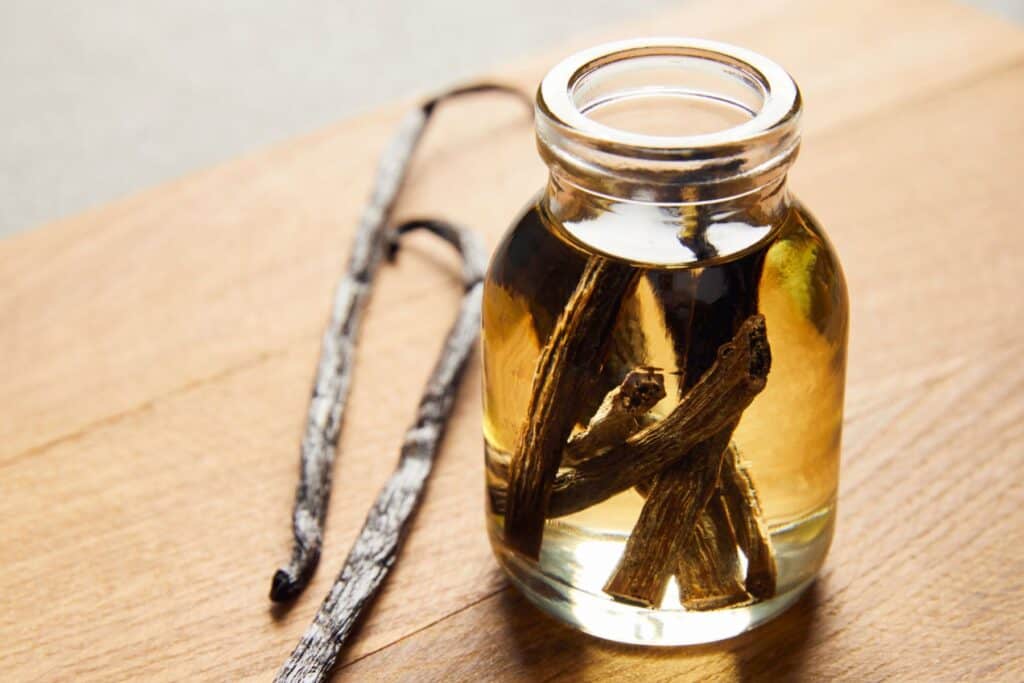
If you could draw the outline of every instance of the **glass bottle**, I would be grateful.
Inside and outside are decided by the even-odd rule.
[[[518,588],[541,609],[587,632],[615,641],[655,645],[695,644],[727,638],[759,625],[792,604],[820,570],[832,538],[836,502],[848,320],[846,287],[838,260],[821,227],[787,189],[786,176],[799,148],[800,91],[779,65],[746,49],[704,40],[656,38],[605,44],[571,56],[550,70],[537,91],[536,126],[539,153],[550,168],[549,181],[505,236],[493,257],[485,285],[483,309],[484,423],[489,532],[496,557]]]

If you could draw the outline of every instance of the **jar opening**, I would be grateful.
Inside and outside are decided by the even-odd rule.
[[[778,178],[793,159],[799,144],[798,120],[801,106],[799,91],[791,77],[777,64],[751,51],[717,42],[678,38],[649,38],[607,44],[572,55],[552,69],[540,85],[537,98],[537,135],[541,154],[552,168],[575,184],[607,193],[609,181],[630,195],[644,194],[644,187],[625,187],[633,182],[649,188],[663,185],[705,187],[698,194],[708,195],[707,186],[729,184],[729,188],[718,187],[715,192],[745,191]]]
[[[699,136],[730,129],[751,120],[763,106],[766,95],[763,85],[732,66],[698,56],[661,54],[628,58],[578,72],[569,85],[570,97],[579,113],[602,126],[639,135],[670,138]]]

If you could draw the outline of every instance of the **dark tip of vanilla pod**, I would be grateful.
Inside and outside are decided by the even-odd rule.
[[[283,569],[278,569],[273,576],[271,588],[269,595],[270,599],[275,602],[285,602],[290,601],[296,597],[301,590],[301,585],[296,581]]]

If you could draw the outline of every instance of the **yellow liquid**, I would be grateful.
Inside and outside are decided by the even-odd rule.
[[[543,199],[530,208],[497,249],[486,283],[483,302],[484,428],[488,486],[499,486],[526,416],[535,367],[542,348],[588,260],[594,253],[631,262],[642,271],[637,285],[622,302],[607,359],[597,371],[601,389],[593,395],[575,397],[579,429],[583,429],[604,396],[635,366],[653,366],[664,371],[666,395],[650,413],[656,419],[669,413],[678,402],[688,371],[678,365],[678,338],[699,339],[702,329],[678,330],[679,320],[669,320],[661,303],[667,295],[685,303],[686,296],[708,305],[729,294],[729,272],[755,273],[756,307],[765,317],[773,361],[766,386],[745,412],[732,438],[749,467],[769,528],[778,570],[777,594],[768,601],[710,612],[689,612],[682,607],[673,578],[660,605],[649,609],[621,602],[602,592],[645,502],[632,488],[578,513],[547,521],[539,562],[519,555],[504,545],[501,515],[490,510],[489,527],[496,556],[527,596],[539,605],[584,630],[619,641],[653,644],[681,644],[713,641],[749,629],[787,607],[819,571],[831,540],[837,486],[847,334],[847,303],[842,274],[831,247],[816,224],[799,204],[793,204],[773,226],[733,226],[711,231],[714,259],[705,261],[665,232],[664,225],[631,211],[612,216],[612,227],[591,216],[577,224],[561,224],[550,217]]]

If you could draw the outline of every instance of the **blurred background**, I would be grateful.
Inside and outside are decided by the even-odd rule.
[[[463,79],[526,53],[555,49],[566,36],[680,5],[669,0],[522,0],[502,3],[467,0],[373,2],[369,0],[281,2],[264,0],[141,2],[102,0],[3,0],[0,4],[0,188],[0,237],[39,225],[374,108],[387,101]],[[968,0],[970,4],[1024,23],[1024,0]]]

